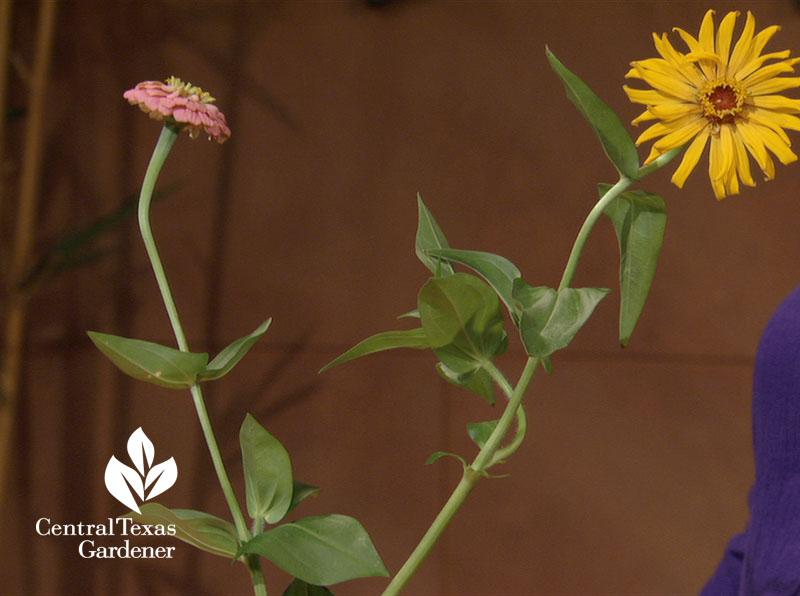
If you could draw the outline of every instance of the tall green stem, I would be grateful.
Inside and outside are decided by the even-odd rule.
[[[188,352],[189,348],[178,314],[177,309],[155,241],[149,221],[149,211],[156,182],[167,157],[177,138],[178,130],[169,125],[164,125],[145,174],[140,194],[138,214],[140,230],[177,343],[181,351]],[[234,520],[239,540],[244,542],[250,538],[247,524],[227,473],[221,453],[210,420],[200,386],[195,384],[190,390],[203,434],[207,444],[219,482]],[[267,596],[266,588],[258,557],[252,556],[247,558],[247,565],[253,579],[254,591],[257,596]]]
[[[470,466],[465,468],[462,478],[448,500],[415,549],[384,591],[382,596],[394,596],[400,593],[426,558],[469,494],[488,468],[495,462],[494,457],[502,441],[508,432],[538,366],[539,358],[529,358],[517,384],[512,393],[506,408],[491,435]]]

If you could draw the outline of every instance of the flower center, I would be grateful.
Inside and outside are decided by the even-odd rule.
[[[744,89],[738,81],[728,78],[722,78],[708,83],[700,92],[699,101],[703,110],[703,114],[712,124],[723,124],[733,122],[742,112],[746,94]]]
[[[204,92],[200,87],[195,86],[188,82],[184,82],[178,77],[171,76],[166,80],[166,84],[172,86],[181,96],[186,97],[193,95],[199,96],[195,99],[201,103],[213,103],[217,100],[207,92]]]

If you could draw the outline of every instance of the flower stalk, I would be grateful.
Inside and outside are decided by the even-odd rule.
[[[153,193],[157,179],[182,127],[176,124],[167,122],[162,130],[148,166],[141,189],[139,201],[138,216],[140,231],[179,349],[184,352],[190,352],[186,337],[181,324],[177,309],[155,241],[150,224],[149,216]],[[223,459],[213,429],[200,386],[196,383],[190,390],[202,431],[210,453],[216,474],[233,518],[239,540],[244,543],[251,537],[245,518],[225,468]],[[250,554],[246,561],[253,582],[255,594],[266,596],[266,588],[258,557]]]

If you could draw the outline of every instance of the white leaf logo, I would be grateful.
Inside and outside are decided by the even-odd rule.
[[[110,494],[123,504],[137,513],[141,513],[135,496],[142,502],[149,500],[163,493],[175,484],[177,477],[177,465],[172,457],[161,463],[152,466],[154,458],[155,448],[140,426],[130,436],[127,443],[128,454],[136,469],[122,463],[112,455],[105,470],[105,484]]]

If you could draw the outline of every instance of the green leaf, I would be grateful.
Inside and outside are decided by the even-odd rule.
[[[590,317],[598,303],[609,293],[609,289],[589,288],[574,289],[565,288],[558,292],[552,288],[542,287],[532,287],[520,279],[515,282],[514,295],[519,304],[520,333],[528,355],[535,357],[545,357],[567,346]]]
[[[432,278],[421,289],[418,300],[421,321],[431,346],[445,368],[440,370],[449,380],[474,391],[486,385],[486,375],[482,374],[474,384],[470,381],[486,364],[505,351],[509,340],[503,326],[503,318],[498,297],[491,287],[477,277],[463,273],[457,273],[445,278]],[[475,392],[493,403],[493,387],[490,394],[480,390]]]
[[[444,379],[453,384],[471,391],[484,398],[490,405],[494,405],[495,401],[495,396],[494,381],[491,376],[484,368],[470,369],[465,372],[459,373],[450,369],[443,362],[437,363],[437,370]]]
[[[467,430],[470,437],[478,446],[478,447],[482,449],[499,422],[498,420],[475,423],[469,423],[467,426]]]
[[[171,524],[175,529],[175,537],[202,550],[231,559],[235,557],[239,547],[235,527],[231,523],[212,515],[202,512],[185,509],[169,509],[157,503],[152,502],[140,505],[141,514],[130,512],[120,517],[131,519],[140,524],[163,527],[166,531]]]
[[[384,332],[377,334],[366,339],[356,345],[337,358],[320,369],[320,373],[340,364],[366,355],[385,350],[397,348],[405,348],[424,349],[430,347],[426,333],[422,328],[409,330]]]
[[[451,249],[429,249],[428,254],[466,265],[481,275],[492,287],[513,315],[514,309],[514,302],[512,294],[514,280],[521,277],[521,272],[511,261],[501,256],[485,252]]]
[[[612,221],[618,239],[620,251],[620,287],[621,291],[620,306],[619,331],[620,342],[623,346],[627,345],[643,309],[653,282],[663,241],[667,219],[666,204],[660,196],[641,190],[624,192],[607,206],[605,212]],[[607,192],[611,185],[599,185],[601,196]]]
[[[503,329],[503,319],[497,295],[485,282],[474,276],[463,273],[458,273],[446,278],[430,278],[421,290],[418,297],[420,318],[431,347],[435,349],[456,345],[468,356],[476,360],[490,359],[501,353],[505,349],[506,335]]]
[[[425,463],[425,465],[430,465],[439,459],[443,457],[449,457],[454,458],[460,462],[465,469],[468,464],[462,457],[456,454],[448,452],[441,451],[437,451],[431,455]]]
[[[593,92],[582,80],[563,65],[547,46],[546,54],[552,68],[562,81],[565,86],[567,95],[590,124],[599,138],[607,155],[619,172],[632,180],[639,180],[639,158],[636,146],[616,113]]]
[[[436,277],[445,277],[453,274],[454,270],[450,264],[439,259],[431,257],[427,252],[432,249],[449,248],[447,240],[438,224],[418,193],[418,224],[415,248],[417,256]]]
[[[282,595],[285,596],[333,596],[333,593],[326,587],[313,585],[294,577],[294,579]]]
[[[219,353],[199,374],[200,380],[214,380],[222,377],[232,370],[235,366],[261,337],[265,334],[273,319],[270,318],[263,323],[252,333],[233,342]]]
[[[205,367],[208,361],[208,354],[184,352],[175,349],[150,342],[95,332],[87,333],[99,350],[105,354],[120,370],[133,377],[162,387],[174,389],[187,389],[197,382],[198,375]]]
[[[288,511],[291,511],[307,498],[317,496],[321,489],[318,487],[306,484],[298,481],[293,481],[293,491],[291,503]]]
[[[310,584],[319,586],[334,584],[356,578],[389,575],[367,532],[356,519],[344,515],[335,514],[306,518],[282,525],[254,537],[241,547],[242,552],[253,553],[263,556],[288,573]]]
[[[288,453],[279,441],[265,430],[252,416],[248,413],[240,429],[240,440],[245,480],[247,511],[252,519],[262,519],[271,524],[279,522],[286,514],[291,506],[294,490],[291,461]]]

